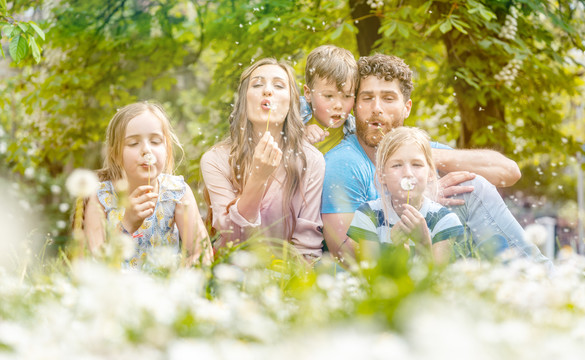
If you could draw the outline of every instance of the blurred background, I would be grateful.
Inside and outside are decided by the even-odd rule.
[[[67,176],[74,168],[100,169],[105,129],[116,109],[134,101],[156,100],[165,106],[185,148],[185,156],[175,172],[184,176],[196,191],[202,213],[207,212],[201,195],[199,160],[204,151],[225,136],[240,72],[257,58],[272,57],[289,61],[295,67],[299,87],[304,83],[305,56],[317,45],[332,44],[347,48],[357,57],[379,52],[403,57],[415,73],[414,108],[406,124],[426,129],[434,139],[458,148],[493,148],[518,162],[524,177],[515,185],[501,192],[523,227],[540,221],[535,237],[546,231],[555,238],[555,247],[570,246],[576,251],[583,252],[583,199],[583,173],[585,158],[585,42],[585,0],[468,0],[406,1],[384,0],[72,0],[0,1],[1,43],[4,57],[0,61],[0,175],[5,192],[20,194],[14,206],[37,219],[27,230],[27,236],[47,241],[53,251],[68,241],[73,200],[62,186]]]

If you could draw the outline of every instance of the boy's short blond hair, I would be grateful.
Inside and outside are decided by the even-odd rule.
[[[305,81],[307,86],[312,89],[313,88],[316,77],[335,83],[338,90],[342,90],[345,86],[347,81],[351,81],[351,89],[355,91],[358,80],[358,70],[357,63],[352,53],[348,50],[331,45],[323,45],[316,48],[308,54],[305,70]]]

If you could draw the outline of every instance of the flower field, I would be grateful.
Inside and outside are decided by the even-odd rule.
[[[575,254],[565,254],[552,271],[524,260],[496,263],[461,260],[442,269],[433,269],[421,263],[411,262],[401,253],[385,253],[377,264],[363,263],[349,272],[337,269],[331,261],[324,259],[313,270],[291,260],[284,262],[248,246],[226,253],[210,267],[185,268],[163,251],[150,272],[119,269],[111,263],[90,259],[52,261],[30,268],[27,275],[2,271],[0,282],[0,359],[200,359],[328,359],[578,359],[585,349],[585,259]]]

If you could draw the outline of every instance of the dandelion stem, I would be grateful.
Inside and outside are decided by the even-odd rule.
[[[410,190],[408,190],[407,195],[407,206],[409,203],[409,196]]]
[[[269,110],[267,122],[266,129],[266,133],[269,129],[269,124],[271,112],[271,107]]]
[[[78,196],[76,200],[75,210],[74,229],[73,234],[76,241],[76,247],[74,256],[79,257],[83,256],[84,252],[84,242],[82,226],[83,226],[84,200],[82,196]]]
[[[340,118],[341,119],[337,119],[331,124],[326,128],[325,127],[324,131],[327,131],[333,126],[340,120],[342,119]]]
[[[288,253],[288,242],[285,241],[283,244],[283,272],[281,278],[281,289],[284,289],[284,283],[286,271],[288,267],[287,261]]]

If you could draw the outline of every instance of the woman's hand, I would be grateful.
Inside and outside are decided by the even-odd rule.
[[[146,218],[153,214],[156,204],[156,200],[158,197],[158,193],[152,192],[155,187],[148,185],[143,185],[136,188],[129,196],[128,200],[129,204],[126,206],[125,213],[122,223],[125,230],[132,234],[140,227]]]
[[[326,138],[325,137],[329,135],[329,132],[322,129],[318,126],[315,124],[313,124],[305,126],[305,134],[308,140],[311,144],[314,144],[322,141]]]
[[[265,132],[255,149],[252,164],[252,173],[255,178],[261,181],[266,181],[274,172],[279,167],[282,157],[282,152],[277,143],[269,132]]]

